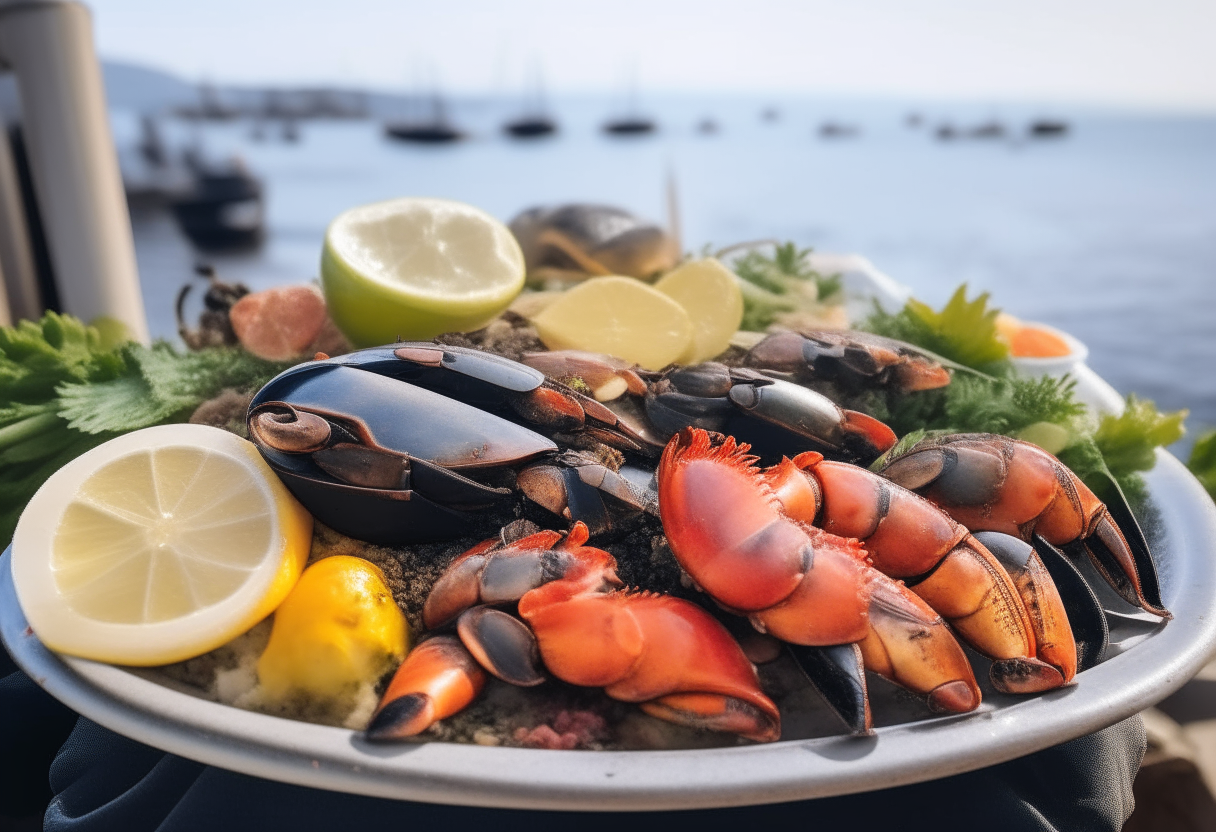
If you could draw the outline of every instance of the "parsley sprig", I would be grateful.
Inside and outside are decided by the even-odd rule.
[[[63,464],[120,433],[171,421],[185,421],[199,404],[228,387],[244,390],[257,389],[287,365],[263,361],[237,348],[217,348],[182,354],[164,342],[147,347],[131,342],[112,344],[99,330],[69,316],[47,312],[39,323],[24,321],[13,327],[0,327],[0,455],[0,546],[7,546],[21,511],[40,485]]]

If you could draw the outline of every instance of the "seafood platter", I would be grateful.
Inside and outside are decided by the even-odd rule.
[[[570,206],[522,214],[506,257],[529,287],[457,332],[445,328],[466,307],[449,303],[442,330],[394,340],[364,329],[337,242],[323,260],[322,288],[306,298],[355,345],[307,354],[314,329],[278,359],[284,369],[246,393],[227,429],[170,423],[124,434],[64,464],[29,502],[0,567],[0,635],[13,658],[56,698],[110,729],[173,753],[258,776],[366,795],[487,806],[580,809],[692,808],[783,801],[903,785],[999,763],[1106,727],[1162,699],[1196,673],[1216,644],[1216,508],[1182,465],[1160,448],[1128,479],[1108,449],[1124,400],[1084,365],[1084,348],[1067,334],[1010,323],[959,295],[938,315],[860,258],[839,260],[778,247],[774,257],[682,258],[674,240],[620,211]],[[860,328],[866,308],[895,321],[904,307],[948,333],[950,315],[1000,340],[1002,353],[971,361]],[[746,274],[768,266],[799,277],[833,271],[812,297],[763,314]],[[1001,400],[1039,416],[991,416]],[[965,396],[989,422],[961,416]],[[250,314],[233,306],[230,323],[240,331]]]

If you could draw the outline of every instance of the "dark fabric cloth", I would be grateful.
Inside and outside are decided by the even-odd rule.
[[[273,782],[214,768],[173,756],[119,736],[81,717],[51,768],[50,780],[55,796],[44,819],[47,832],[108,832],[112,830],[183,832],[190,830],[290,830],[294,832],[340,829],[562,829],[605,828],[670,831],[675,823],[714,828],[720,823],[753,828],[837,829],[858,832],[869,830],[935,830],[1118,832],[1132,809],[1132,783],[1145,749],[1145,731],[1138,716],[1107,729],[1005,764],[933,782],[849,796],[765,806],[697,811],[599,814],[476,809],[358,797]]]
[[[41,814],[52,796],[47,779],[47,770],[57,751],[73,729],[77,715],[47,694],[23,673],[17,670],[6,653],[0,647],[0,829],[4,828],[6,821]]]

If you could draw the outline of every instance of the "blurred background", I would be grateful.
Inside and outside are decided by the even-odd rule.
[[[937,306],[963,281],[1015,314],[1067,329],[1091,347],[1091,365],[1119,389],[1154,399],[1162,410],[1190,407],[1192,434],[1216,423],[1216,346],[1210,310],[1216,295],[1216,54],[1210,47],[1216,7],[1202,0],[981,4],[952,0],[921,2],[615,2],[609,6],[535,0],[513,3],[272,0],[169,4],[141,0],[98,0],[89,4],[132,219],[143,294],[152,336],[176,339],[172,300],[199,261],[254,289],[315,278],[325,225],[337,213],[356,204],[409,194],[466,200],[505,220],[533,205],[580,201],[616,205],[661,223],[669,222],[668,181],[673,182],[684,249],[694,251],[759,238],[788,239],[820,251],[859,253]],[[8,87],[1,99],[11,120],[16,100]]]

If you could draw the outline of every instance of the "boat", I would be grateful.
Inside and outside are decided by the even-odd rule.
[[[261,181],[251,173],[240,159],[235,157],[223,163],[206,161],[196,148],[186,152],[185,161],[192,175],[191,188],[169,201],[171,210],[180,228],[193,244],[202,249],[225,249],[250,247],[260,242],[263,236],[263,187]]]
[[[546,136],[554,134],[558,129],[555,121],[547,116],[541,115],[525,116],[506,122],[503,126],[504,132],[516,138],[529,138]]]
[[[431,98],[431,110],[429,118],[418,120],[407,120],[386,123],[384,127],[385,135],[396,140],[418,143],[433,144],[451,143],[465,138],[464,132],[455,127],[447,118],[445,105],[441,97],[437,94]]]
[[[628,115],[617,118],[610,119],[603,124],[603,132],[614,135],[639,135],[653,133],[656,128],[656,123],[651,119],[642,115]]]
[[[515,138],[536,138],[553,135],[558,131],[558,123],[547,113],[542,81],[538,70],[536,74],[534,88],[525,103],[521,115],[504,123],[502,127],[504,133]]]
[[[1070,126],[1067,122],[1059,120],[1043,119],[1032,121],[1027,131],[1031,137],[1038,138],[1053,138],[1066,136],[1070,130]]]
[[[632,78],[627,88],[626,105],[621,115],[610,118],[604,122],[601,129],[606,134],[619,136],[642,135],[653,133],[657,128],[656,122],[639,111],[637,104],[636,80]]]
[[[821,124],[818,130],[819,136],[826,139],[835,139],[856,138],[860,133],[860,128],[856,125],[831,121],[828,121]]]

